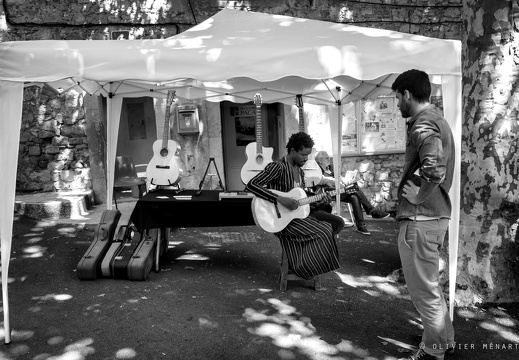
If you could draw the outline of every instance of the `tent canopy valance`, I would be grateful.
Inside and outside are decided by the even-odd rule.
[[[459,41],[437,39],[391,31],[291,17],[225,9],[200,24],[172,38],[157,40],[93,41],[81,40],[0,42],[0,160],[8,176],[0,177],[0,186],[6,194],[0,208],[0,224],[5,341],[10,343],[7,290],[8,270],[12,229],[17,160],[24,85],[45,83],[60,92],[75,89],[93,95],[102,95],[108,97],[107,164],[108,191],[107,200],[111,198],[116,145],[121,103],[124,97],[156,96],[166,98],[168,90],[174,90],[180,99],[201,99],[217,102],[225,100],[242,103],[251,101],[256,93],[260,93],[264,103],[277,102],[294,105],[295,95],[301,94],[306,103],[333,105],[335,117],[332,121],[333,153],[337,168],[340,160],[341,113],[340,106],[344,103],[390,93],[391,84],[399,73],[415,67],[426,72],[443,84],[444,110],[458,140],[458,152],[461,138],[461,45]],[[457,234],[459,207],[454,202],[453,224],[450,233]],[[459,180],[455,181],[454,194],[459,194]],[[458,241],[451,241],[450,246],[455,247]]]
[[[167,39],[116,41],[50,40],[2,43],[0,47],[1,68],[0,79],[9,81],[44,82],[57,89],[67,90],[74,86],[93,94],[108,94],[107,83],[123,81],[129,91],[155,92],[160,97],[170,87],[183,88],[184,92],[178,91],[178,97],[203,98],[212,101],[230,100],[237,102],[251,101],[255,88],[276,91],[278,95],[264,96],[265,100],[284,102],[294,94],[308,94],[309,101],[315,103],[329,103],[336,100],[325,96],[329,87],[341,86],[347,102],[378,95],[372,91],[378,88],[388,91],[393,79],[389,74],[398,74],[411,68],[419,68],[432,75],[460,75],[461,66],[459,41],[437,39],[385,30],[283,16],[247,12],[225,9],[202,23],[180,34]],[[316,92],[322,94],[315,97],[309,97]]]

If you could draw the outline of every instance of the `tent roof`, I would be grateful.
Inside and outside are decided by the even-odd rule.
[[[343,92],[340,100],[347,102],[391,92],[389,88],[396,75],[411,68],[418,68],[432,75],[461,75],[461,45],[459,41],[437,39],[385,30],[283,16],[225,9],[200,24],[176,36],[162,40],[88,41],[84,40],[58,41],[51,40],[8,42],[0,43],[0,80],[19,81],[30,83],[48,83],[55,88],[65,90],[78,86],[89,93],[113,93],[126,96],[152,95],[165,97],[167,90],[174,89],[181,98],[242,102],[251,101],[257,92],[261,93],[264,102],[278,101],[294,104],[294,94],[303,94],[305,102],[332,103],[339,99],[333,90],[340,87]],[[107,86],[112,81],[112,90]]]

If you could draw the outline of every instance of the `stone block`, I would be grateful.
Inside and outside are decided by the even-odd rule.
[[[60,176],[60,180],[64,182],[71,182],[76,178],[75,173],[74,171],[68,170],[62,170]]]
[[[45,153],[48,154],[56,154],[60,153],[60,150],[58,146],[57,146],[50,145],[45,148]]]
[[[74,159],[74,150],[72,149],[70,149],[66,148],[68,149],[64,149],[58,153],[60,154],[58,155],[57,155],[56,159],[60,161],[70,162],[71,161]]]
[[[20,141],[21,143],[25,143],[31,140],[33,137],[32,135],[26,132],[21,132],[20,135]]]
[[[85,130],[83,126],[75,125],[63,125],[61,128],[61,134],[68,137],[84,137],[85,135]]]
[[[59,136],[54,136],[52,140],[52,145],[57,146],[68,146],[69,144],[69,138],[64,136],[58,135]]]
[[[44,170],[42,171],[36,171],[32,172],[29,176],[30,181],[39,182],[43,183],[51,180],[51,175],[49,171],[48,170]]]
[[[83,138],[79,138],[75,137],[77,138],[68,138],[69,145],[73,145],[73,146],[77,145],[84,144],[84,140]]]
[[[50,161],[48,164],[47,168],[50,170],[63,170],[65,167],[65,162],[61,161]]]
[[[56,121],[54,120],[46,120],[48,121],[43,121],[42,126],[41,124],[41,129],[48,131],[55,131],[56,127]]]
[[[388,171],[377,171],[375,174],[375,178],[374,176],[375,181],[379,182],[387,180],[389,178],[389,174]]]
[[[39,129],[37,137],[41,139],[45,139],[54,137],[55,136],[55,132],[54,131],[40,130]]]
[[[61,102],[59,98],[52,98],[47,104],[48,108],[58,110],[62,109],[61,108]]]
[[[28,155],[33,156],[37,156],[41,155],[41,149],[39,145],[34,145],[36,146],[32,146],[28,147]]]

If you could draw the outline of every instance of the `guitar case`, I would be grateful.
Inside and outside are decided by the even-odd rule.
[[[115,235],[101,263],[101,273],[103,277],[112,277],[112,266],[114,259],[115,255],[120,248],[125,238],[126,229],[130,225],[131,221],[130,218],[132,214],[122,214],[120,218],[119,223],[115,232]]]
[[[120,210],[105,210],[102,214],[99,225],[96,228],[93,242],[79,262],[77,266],[77,274],[80,280],[95,280],[101,273],[100,264],[108,249],[114,236],[115,230],[121,215]]]
[[[133,226],[128,226],[125,231],[124,238],[121,245],[115,253],[114,258],[112,262],[112,266],[111,273],[114,279],[128,279],[128,265],[133,255],[140,243],[143,237],[141,233]]]
[[[150,273],[153,266],[155,257],[158,235],[158,229],[149,229],[142,237],[142,239],[139,244],[128,263],[127,272],[128,279],[135,281],[144,281]]]

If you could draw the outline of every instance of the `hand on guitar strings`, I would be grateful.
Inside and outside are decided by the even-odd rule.
[[[296,210],[299,206],[297,199],[287,197],[279,196],[277,198],[277,202],[285,207],[290,210]]]
[[[318,205],[323,205],[330,204],[332,201],[332,195],[331,197],[328,193],[324,192],[322,199],[319,200],[315,203]]]

